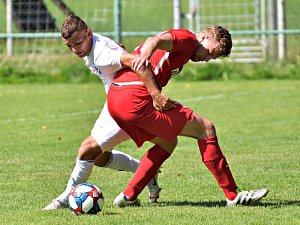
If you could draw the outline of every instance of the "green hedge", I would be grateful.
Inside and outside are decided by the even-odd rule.
[[[251,63],[247,64],[227,63],[214,63],[193,64],[191,63],[185,66],[184,70],[177,76],[176,80],[188,80],[192,81],[207,80],[226,80],[247,79],[251,80],[258,79],[300,79],[300,62],[278,63]]]

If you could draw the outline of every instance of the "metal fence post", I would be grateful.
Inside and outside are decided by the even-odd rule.
[[[114,0],[114,32],[115,36],[114,38],[116,42],[121,42],[121,31],[122,33],[121,28],[121,0]]]
[[[12,33],[12,1],[10,0],[6,0],[6,31],[8,35]],[[12,37],[7,36],[7,56],[12,56],[13,50],[12,52],[13,46],[13,42]]]
[[[283,60],[285,57],[285,35],[283,32],[285,30],[285,0],[278,0],[277,3],[278,24],[278,30],[282,32],[278,34],[278,58],[279,60]]]
[[[182,24],[181,11],[181,0],[173,0],[173,28],[175,29],[182,28]]]

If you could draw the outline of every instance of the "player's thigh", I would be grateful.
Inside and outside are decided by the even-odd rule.
[[[102,152],[109,151],[110,151],[117,145],[129,139],[130,138],[128,134],[118,126],[118,125],[110,115],[107,108],[107,104],[106,102],[99,117],[95,123],[93,128],[91,132],[91,135],[95,140],[98,144],[102,150]]]

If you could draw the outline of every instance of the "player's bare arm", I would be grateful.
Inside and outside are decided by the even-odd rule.
[[[139,57],[133,60],[132,66],[134,70],[140,70],[142,69],[144,64],[145,65],[147,66],[151,63],[149,61],[153,53],[158,49],[169,51],[173,49],[173,44],[172,37],[170,33],[163,33],[147,38],[147,39],[141,49],[141,53]]]
[[[143,68],[140,70],[134,70],[132,67],[133,60],[138,59],[139,55],[127,53],[123,53],[121,56],[121,62],[123,67],[130,67],[140,78],[144,83],[149,92],[153,99],[153,104],[154,108],[161,111],[166,110],[177,107],[175,105],[175,101],[164,95],[160,90],[155,80],[151,70],[151,66],[149,63],[146,67],[146,64],[143,64]]]

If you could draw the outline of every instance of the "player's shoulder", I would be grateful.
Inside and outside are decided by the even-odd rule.
[[[178,28],[180,29],[170,29],[168,32],[175,35],[182,35],[195,37],[196,35],[192,32],[188,30],[183,28]]]
[[[171,34],[173,41],[173,46],[174,48],[174,43],[177,43],[178,47],[183,47],[183,45],[192,45],[189,47],[195,46],[197,42],[198,43],[196,35],[190,31],[182,28],[178,29],[172,29],[170,34]]]
[[[100,54],[101,53],[105,53],[113,51],[122,52],[126,51],[114,41],[111,39],[102,35],[98,34],[94,34],[94,38],[93,36],[94,42],[94,50],[95,52]]]
[[[108,47],[113,49],[118,48],[120,47],[121,48],[117,43],[111,39],[107,37],[100,34],[94,33],[93,34],[93,38],[95,45],[99,46],[100,47]]]

